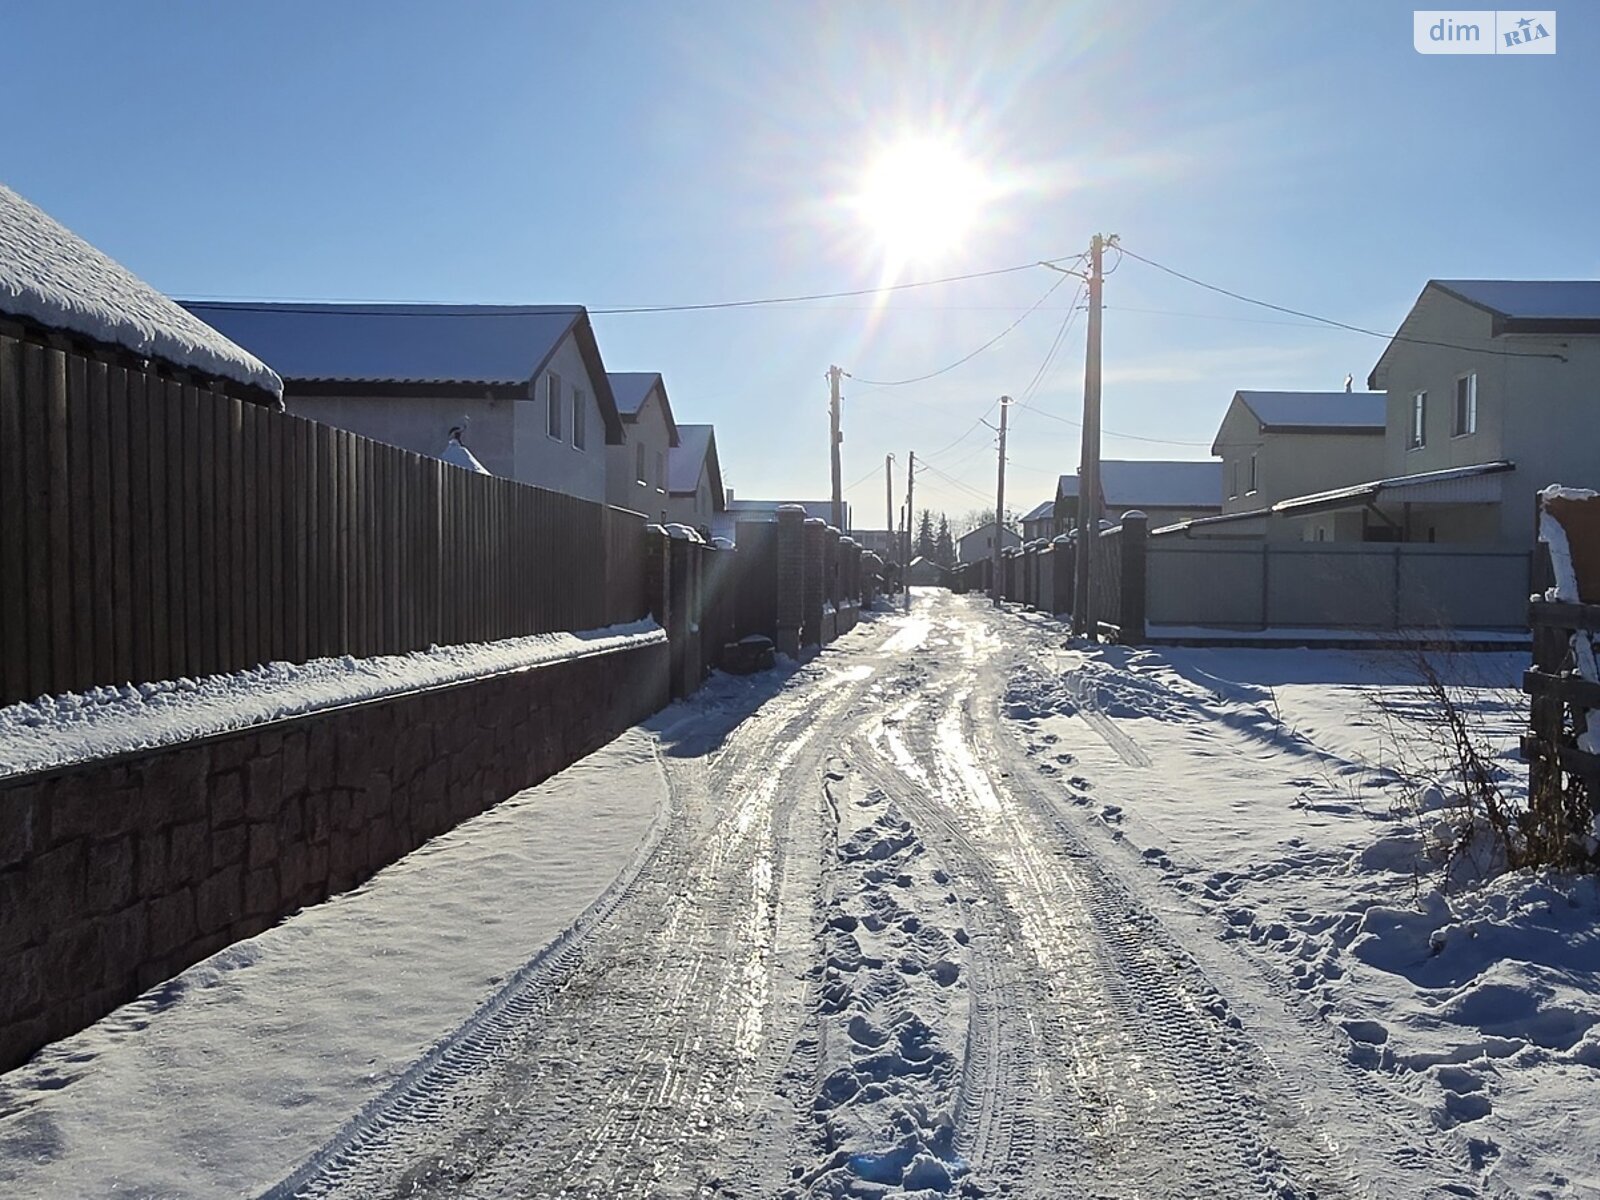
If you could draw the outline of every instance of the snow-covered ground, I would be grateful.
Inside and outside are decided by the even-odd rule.
[[[1600,1081],[1600,897],[1591,881],[1520,875],[1475,885],[1460,861],[1446,875],[1428,852],[1452,812],[1446,793],[1400,780],[1427,762],[1414,717],[1427,708],[1409,663],[1389,651],[1083,648],[1051,620],[920,589],[912,614],[873,615],[812,662],[745,679],[722,678],[579,766],[436,841],[359,890],[217,956],[0,1080],[0,1195],[884,1197],[959,1194],[1082,1198],[1600,1196],[1599,1121],[1588,1102]],[[1471,720],[1506,756],[1521,723],[1520,653],[1491,653],[1442,664]],[[1498,759],[1510,788],[1519,764]]]

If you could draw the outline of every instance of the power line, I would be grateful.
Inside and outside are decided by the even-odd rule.
[[[873,469],[859,479],[845,487],[843,491],[848,492],[858,487],[872,479],[879,474],[883,468],[882,463],[873,467]]]
[[[1404,336],[1397,332],[1392,334],[1355,325],[1259,299],[1209,283],[1123,248],[1123,253],[1160,271],[1206,290],[1249,304],[1339,329],[1385,340],[1460,350],[1469,352],[1494,354],[1506,357],[1552,358],[1565,362],[1566,356],[1552,352],[1519,351],[1470,346],[1451,342]]]
[[[879,381],[860,378],[846,371],[846,376],[867,387],[896,387],[927,381],[956,369],[996,345],[1043,305],[1068,277],[1064,274],[1057,278],[1039,299],[996,335],[969,353],[941,368],[915,377],[891,381]]]
[[[1021,399],[1024,404],[1033,394],[1053,362],[1056,355],[1080,308],[1086,284],[1080,281],[1072,303],[1062,321],[1044,359],[1027,386],[1023,391]]]
[[[1198,447],[1209,447],[1211,442],[1159,438],[1142,435],[1124,433],[1102,428],[1102,434],[1109,437],[1156,444]],[[1066,425],[1081,429],[1082,423],[1027,404],[1020,405],[1031,412]]]
[[[984,493],[975,487],[942,471],[938,468],[929,463],[919,461],[919,465],[941,479],[947,484],[963,491],[983,502],[988,502],[989,497]]]
[[[965,440],[980,426],[981,426],[998,403],[997,399],[989,405],[980,416],[966,431],[953,441],[929,455],[925,456],[924,461],[946,453]]]
[[[585,309],[591,315],[626,315],[737,309],[796,304],[825,300],[856,298],[995,277],[1031,270],[1043,263],[1055,263],[1068,256],[1052,259],[1035,259],[1023,264],[932,279],[880,285],[871,288],[714,302],[596,307]],[[428,316],[435,314],[396,312],[395,308],[431,306],[433,302],[377,300],[299,300],[287,303],[274,303],[258,299],[251,301],[220,301],[213,297],[190,296],[193,301],[225,302],[236,310],[316,313],[320,305],[340,303],[349,315]],[[577,305],[512,306],[527,315],[556,315],[573,311]],[[508,315],[485,305],[485,311],[461,313],[457,315],[488,317]],[[470,308],[475,306],[457,305],[451,307]]]

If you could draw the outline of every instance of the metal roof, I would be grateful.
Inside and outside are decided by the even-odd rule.
[[[1383,392],[1242,391],[1235,392],[1235,398],[1244,404],[1264,428],[1327,429],[1343,431],[1381,431],[1385,429],[1387,395]]]
[[[707,424],[689,424],[679,426],[680,443],[667,451],[667,492],[677,495],[692,494],[697,490],[703,466],[709,475],[714,512],[724,510],[726,505],[714,435],[714,426]]]
[[[277,398],[284,390],[279,375],[258,358],[154,288],[7,187],[0,185],[0,313],[121,348],[143,358],[150,358],[262,389]]]
[[[669,446],[679,446],[680,432],[673,413],[662,376],[656,372],[606,372],[619,412],[625,423],[634,423],[653,389],[659,389],[658,395],[669,436]]]
[[[1576,320],[1600,320],[1600,280],[1480,280],[1431,280],[1430,284],[1488,311],[1510,318]]]
[[[1188,508],[1221,507],[1224,469],[1218,461],[1106,460],[1101,462],[1101,489],[1105,504],[1113,508],[1147,508],[1151,507]],[[1078,475],[1061,475],[1058,484],[1058,498],[1078,496]]]
[[[1485,503],[1500,499],[1500,480],[1494,480],[1492,484],[1477,482],[1487,477],[1514,470],[1514,464],[1506,459],[1388,478],[1280,501],[1272,506],[1271,512],[1298,514],[1369,505],[1383,498],[1417,502],[1426,501],[1445,503]]]

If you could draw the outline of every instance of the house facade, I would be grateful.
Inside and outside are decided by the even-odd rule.
[[[663,519],[668,508],[668,456],[679,445],[680,435],[661,374],[642,372],[608,372],[608,377],[624,430],[624,442],[607,447],[607,502],[642,513],[654,520]]]
[[[956,539],[957,562],[963,564],[992,559],[995,547],[995,527],[992,523],[977,527]],[[1001,527],[1000,549],[1015,548],[1022,544],[1022,536],[1009,527]]]
[[[1021,518],[1022,536],[1025,541],[1052,537],[1057,533],[1055,515],[1056,502],[1052,499],[1040,503]]]
[[[1221,459],[1223,485],[1222,514],[1259,511],[1288,498],[1314,493],[1382,475],[1386,425],[1386,396],[1380,392],[1236,391],[1210,450]]]
[[[623,444],[623,426],[585,309],[578,306],[541,307],[428,305],[237,304],[189,302],[184,307],[278,369],[284,380],[285,402],[291,412],[422,454],[441,458],[453,435],[490,473],[599,503],[608,499],[608,447]]]
[[[1127,460],[1102,460],[1101,465],[1102,514],[1115,522],[1123,512],[1136,509],[1147,514],[1151,529],[1221,513],[1223,497],[1222,463],[1199,461]],[[1059,476],[1056,498],[1054,533],[1067,532],[1077,525],[1079,477],[1075,474]]]
[[[727,505],[713,427],[710,423],[679,426],[679,443],[666,452],[666,495],[665,512],[668,521],[691,526],[708,534],[717,526],[719,516],[726,513]]]

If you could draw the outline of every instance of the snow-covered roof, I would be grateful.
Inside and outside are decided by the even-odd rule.
[[[662,376],[655,372],[606,372],[620,416],[627,424],[636,421],[642,408],[654,389],[659,389],[657,393],[669,436],[669,445],[676,447],[679,443],[679,429],[675,420]]]
[[[799,507],[806,513],[808,518],[819,518],[831,522],[832,506],[831,500],[758,500],[729,498],[726,503],[728,513],[736,518],[750,520],[776,519],[778,510],[783,506],[792,505]],[[850,504],[844,502],[845,528],[849,527]]]
[[[1431,280],[1430,284],[1475,305],[1505,317],[1535,319],[1600,320],[1600,280],[1481,280]]]
[[[585,308],[573,305],[533,306],[414,304],[352,304],[184,301],[184,307],[272,363],[291,383],[524,386],[538,376],[569,334],[583,357],[611,444],[622,443],[622,423]]]
[[[276,397],[283,394],[282,380],[271,368],[8,188],[0,184],[0,313],[125,349],[137,355],[259,388]]]
[[[720,468],[714,438],[714,427],[708,424],[679,425],[679,443],[667,451],[667,490],[669,494],[681,495],[692,494],[698,489],[703,466],[709,475],[714,510],[721,510],[725,504]]]
[[[1101,462],[1101,488],[1105,504],[1113,508],[1149,507],[1190,508],[1221,507],[1224,471],[1219,461],[1107,460]],[[1078,493],[1078,475],[1061,475],[1058,484],[1058,498],[1076,497]]]
[[[455,436],[451,436],[439,456],[442,461],[478,474],[490,474],[470,451]]]
[[[1275,513],[1301,513],[1375,503],[1384,493],[1405,493],[1404,498],[1462,502],[1485,502],[1498,498],[1497,490],[1451,487],[1468,481],[1513,470],[1515,465],[1506,459],[1489,462],[1393,477],[1283,500],[1273,505],[1271,511]]]
[[[1053,517],[1056,500],[1051,499],[1041,503],[1024,515],[1021,520],[1025,522],[1035,521]]]
[[[1317,429],[1383,431],[1386,423],[1386,392],[1243,391],[1234,394],[1255,416],[1261,425],[1268,428],[1313,430]]]

